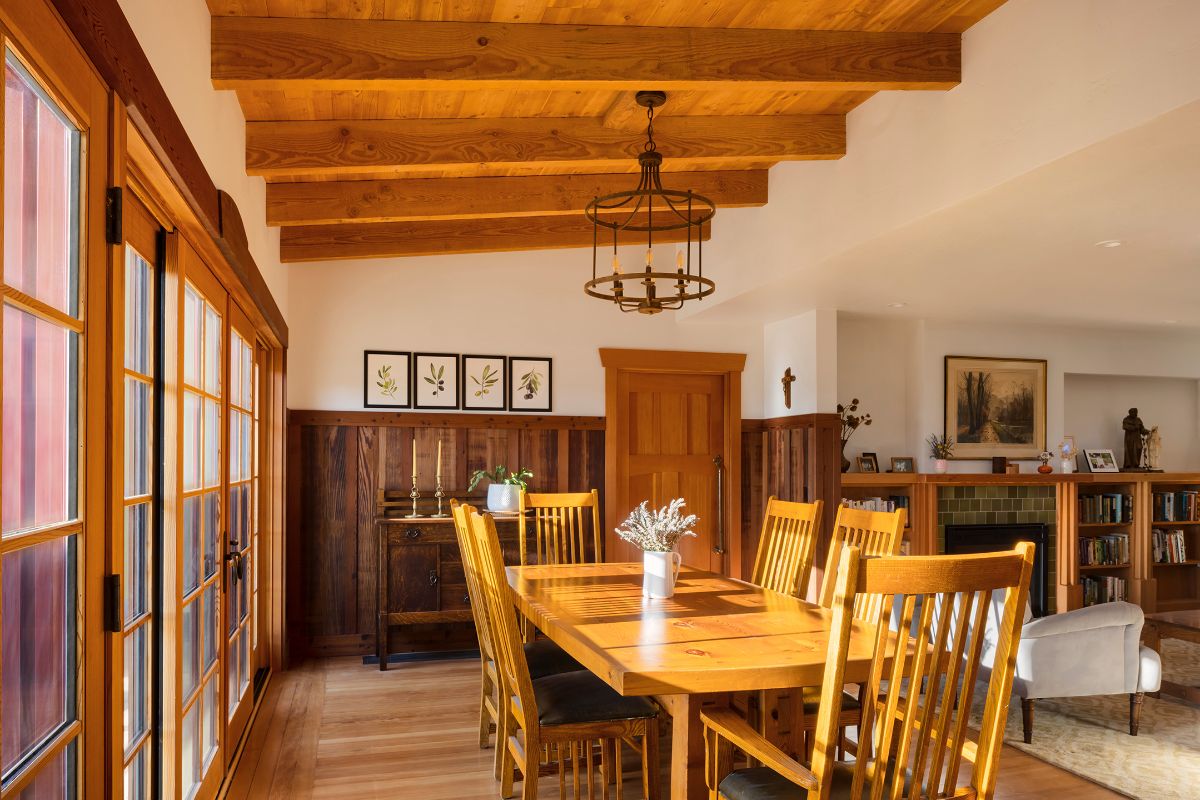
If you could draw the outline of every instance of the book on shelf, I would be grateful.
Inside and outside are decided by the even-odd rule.
[[[1081,585],[1083,589],[1083,602],[1085,606],[1089,606],[1108,602],[1125,601],[1127,597],[1126,587],[1127,583],[1125,579],[1112,576],[1086,576],[1081,579]]]
[[[907,510],[909,497],[902,495],[892,495],[886,498],[882,497],[870,497],[854,499],[842,498],[841,505],[855,509],[882,512],[893,512],[900,509]]]
[[[1079,538],[1079,557],[1081,566],[1108,565],[1121,565],[1129,563],[1130,559],[1129,540],[1129,534],[1111,534],[1102,536]]]
[[[1197,521],[1200,516],[1200,490],[1180,490],[1172,491],[1153,492],[1152,499],[1153,519],[1157,521],[1170,522],[1184,522]]]
[[[1174,564],[1186,562],[1188,558],[1184,531],[1180,529],[1170,529],[1152,528],[1152,561],[1157,564]]]
[[[1081,495],[1078,500],[1078,507],[1079,519],[1081,523],[1123,524],[1132,522],[1133,506],[1132,495],[1121,493],[1098,493],[1100,494]]]

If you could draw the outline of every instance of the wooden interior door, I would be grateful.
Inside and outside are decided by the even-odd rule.
[[[736,528],[740,482],[740,372],[745,359],[742,355],[602,349],[601,353],[607,372],[606,423],[607,561],[636,561],[641,555],[611,531],[644,499],[657,509],[679,496],[686,500],[685,512],[698,515],[697,537],[683,539],[678,548],[685,564],[720,572],[740,574],[740,532]]]

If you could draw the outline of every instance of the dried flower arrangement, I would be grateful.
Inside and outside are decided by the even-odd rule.
[[[945,435],[940,435],[933,434],[928,437],[927,442],[930,448],[930,457],[937,460],[944,460],[952,458],[955,444],[953,438]]]
[[[837,412],[841,421],[841,440],[843,448],[855,431],[861,426],[870,426],[872,422],[871,414],[865,413],[858,416],[859,400],[855,397],[848,406],[837,404]]]
[[[652,512],[648,507],[648,501],[643,501],[620,527],[614,530],[618,536],[642,550],[650,552],[670,552],[674,550],[679,540],[686,536],[698,536],[691,530],[699,519],[694,515],[683,516],[679,513],[685,502],[683,498],[678,498],[671,501],[669,505]]]

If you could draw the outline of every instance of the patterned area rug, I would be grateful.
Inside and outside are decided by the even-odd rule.
[[[1145,698],[1138,737],[1128,735],[1128,696],[1114,696],[1037,700],[1032,745],[1023,743],[1020,704],[1015,698],[1010,706],[1006,734],[1006,743],[1031,755],[1128,796],[1148,800],[1194,800],[1200,796],[1200,708],[1167,697]],[[1164,676],[1176,682],[1200,687],[1200,646],[1174,640],[1163,641]],[[982,715],[982,698],[986,691],[981,685],[973,715],[976,725]]]

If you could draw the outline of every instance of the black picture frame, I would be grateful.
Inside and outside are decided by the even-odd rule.
[[[553,405],[553,359],[549,357],[508,356],[507,360],[508,384],[507,394],[509,411],[522,413],[548,413],[552,411]],[[517,368],[515,365],[520,362],[540,362],[545,364],[546,371],[544,404],[530,401],[532,400],[523,396],[518,398]],[[539,388],[538,395],[542,394]]]
[[[411,380],[412,374],[413,355],[410,351],[364,350],[363,372],[363,404],[365,408],[412,409],[413,392]],[[371,388],[373,379],[371,372],[371,356],[398,357],[403,357],[407,360],[402,375],[396,379],[403,382],[405,396],[404,402],[388,403],[372,402]]]
[[[412,401],[414,409],[425,410],[457,410],[459,406],[459,393],[458,384],[460,369],[460,359],[458,354],[442,353],[414,352],[412,356]],[[454,387],[445,387],[438,392],[446,397],[446,402],[430,402],[421,398],[422,383],[424,376],[420,374],[421,359],[453,359],[453,368],[447,371],[455,383]]]
[[[507,410],[508,401],[509,373],[507,356],[498,355],[462,354],[459,360],[459,368],[460,372],[459,381],[460,405],[461,409],[467,411],[503,411]],[[499,387],[496,388],[494,397],[498,400],[498,404],[473,404],[474,398],[470,383],[469,364],[470,360],[485,360],[499,362]]]

